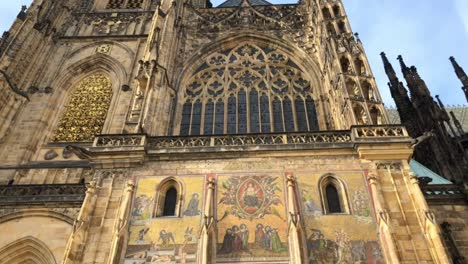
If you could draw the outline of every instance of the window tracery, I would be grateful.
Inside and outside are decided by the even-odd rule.
[[[55,131],[52,142],[88,142],[93,140],[94,136],[101,133],[112,97],[112,83],[108,76],[102,73],[98,73],[85,78],[78,83],[64,112]]]
[[[305,131],[318,130],[318,123],[315,105],[312,95],[312,88],[310,82],[304,75],[300,68],[284,52],[268,47],[260,47],[253,44],[245,43],[236,47],[209,55],[202,65],[197,68],[192,75],[184,90],[180,134],[185,135],[211,134],[260,133],[291,131]]]

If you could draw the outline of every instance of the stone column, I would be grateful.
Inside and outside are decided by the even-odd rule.
[[[381,193],[379,184],[376,172],[376,168],[375,164],[372,164],[367,178],[369,185],[374,206],[376,220],[378,224],[379,236],[384,254],[387,263],[391,263],[396,264],[400,263],[397,251],[397,247],[395,243],[394,233],[391,226],[391,222],[390,217],[387,211],[382,204],[383,198]]]
[[[300,214],[298,209],[298,205],[296,189],[296,181],[294,177],[291,173],[286,173],[287,183],[288,210],[289,219],[288,220],[288,234],[290,259],[291,263],[308,263],[307,259],[306,254],[304,254],[305,247],[302,224]]]
[[[134,186],[133,180],[128,180],[127,185],[124,191],[123,198],[119,210],[118,217],[116,220],[114,228],[113,240],[110,252],[109,264],[115,263],[119,263],[120,259],[121,252],[119,250],[119,244],[123,238],[123,234],[127,232],[128,223],[130,206],[131,205],[132,197],[135,185]]]
[[[441,237],[441,231],[436,221],[435,216],[433,212],[429,210],[429,207],[421,190],[419,184],[418,177],[411,173],[409,175],[410,179],[410,183],[408,187],[412,196],[414,200],[415,206],[419,207],[419,218],[422,231],[425,236],[435,263],[451,263],[450,259],[447,254]]]
[[[78,263],[82,258],[84,246],[87,239],[87,235],[90,222],[90,218],[95,206],[97,198],[96,195],[96,181],[93,181],[88,184],[85,198],[78,216],[75,221],[73,231],[69,239],[65,250],[63,263],[65,264]]]
[[[202,227],[200,234],[200,241],[198,245],[198,255],[197,259],[198,259],[197,263],[201,264],[205,264],[212,263],[212,257],[210,254],[210,247],[213,247],[212,243],[213,239],[214,217],[213,212],[213,208],[215,201],[214,202],[215,178],[209,178],[208,182],[203,220]]]

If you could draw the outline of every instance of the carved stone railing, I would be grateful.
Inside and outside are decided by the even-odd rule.
[[[16,205],[27,204],[27,205],[55,203],[81,204],[85,198],[86,186],[82,184],[45,184],[43,185],[6,185],[0,186],[0,205]]]
[[[220,135],[192,136],[177,136],[149,137],[143,134],[115,135],[100,135],[95,138],[89,154],[96,153],[104,154],[109,151],[125,153],[129,154],[134,151],[140,155],[148,154],[169,153],[207,152],[222,151],[250,151],[273,150],[314,149],[349,148],[353,148],[355,144],[360,144],[368,142],[375,144],[393,142],[411,143],[411,139],[408,135],[404,127],[400,126],[359,126],[343,131],[327,131],[305,132],[254,134]]]
[[[146,142],[146,136],[137,134],[138,135],[100,135],[94,138],[93,147],[131,147],[144,146]]]
[[[158,137],[150,138],[148,142],[148,149],[174,148],[207,147],[247,146],[264,146],[277,145],[300,144],[338,143],[351,143],[351,137],[349,131],[338,131],[336,132],[326,132],[304,133],[264,134],[240,135],[199,136],[187,137]]]
[[[361,139],[382,138],[398,138],[409,137],[409,136],[406,130],[403,126],[391,126],[385,125],[387,126],[361,126],[353,127],[352,130],[355,139]]]
[[[447,184],[440,185],[425,185],[420,187],[426,199],[429,204],[466,204],[468,199],[463,188],[459,186],[455,185]]]

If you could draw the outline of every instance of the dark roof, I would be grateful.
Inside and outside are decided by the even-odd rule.
[[[217,8],[225,8],[234,7],[238,7],[241,5],[242,1],[243,0],[226,0],[226,1],[220,4]],[[250,5],[252,6],[265,5],[271,5],[271,3],[265,0],[248,0]]]
[[[455,115],[460,122],[465,132],[468,132],[468,106],[453,106],[449,105],[445,107],[448,112],[453,111]],[[386,108],[390,120],[390,124],[399,124],[401,123],[400,118],[398,112],[396,108]],[[448,133],[451,133],[450,129]]]

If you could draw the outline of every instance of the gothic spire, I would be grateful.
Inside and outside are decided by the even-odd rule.
[[[390,83],[394,83],[394,82],[398,83],[399,81],[395,71],[392,65],[389,61],[384,52],[381,52],[380,54],[382,58],[385,70],[386,73],[390,81]]]
[[[455,72],[457,76],[460,80],[462,82],[463,86],[462,88],[465,94],[467,100],[468,102],[468,77],[464,70],[463,69],[456,61],[454,57],[453,56],[449,58],[454,68]]]
[[[389,79],[388,85],[390,89],[393,98],[396,104],[397,109],[401,119],[401,123],[407,127],[408,131],[411,136],[419,136],[420,132],[418,128],[418,118],[414,107],[408,95],[408,92],[404,86],[403,82],[400,82],[392,65],[389,61],[384,52],[379,55],[381,55],[386,73]]]
[[[407,77],[410,72],[410,68],[406,66],[405,62],[404,61],[402,56],[400,55],[399,54],[397,58],[400,64],[402,71],[403,74],[406,79]]]

